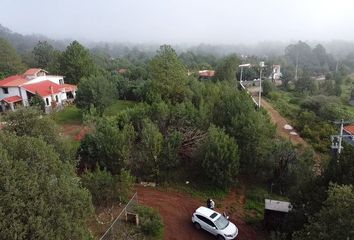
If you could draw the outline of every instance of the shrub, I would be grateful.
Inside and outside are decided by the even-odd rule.
[[[116,201],[126,201],[132,193],[133,184],[135,180],[134,177],[131,176],[129,171],[122,170],[120,175],[113,175],[109,172],[105,170],[100,170],[98,166],[95,171],[88,171],[83,174],[82,179],[83,185],[91,192],[92,196],[92,202],[96,205],[106,206]]]
[[[280,99],[281,97],[280,93],[276,92],[272,91],[274,92],[270,92],[267,96],[268,98],[274,101],[276,101]]]
[[[139,216],[140,224],[141,231],[146,235],[156,237],[153,239],[162,239],[164,226],[163,222],[161,217],[157,211],[151,208],[143,206],[142,207],[141,205],[136,207],[136,211]]]

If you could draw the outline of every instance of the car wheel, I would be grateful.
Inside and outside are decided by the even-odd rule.
[[[225,240],[225,238],[223,236],[219,235],[217,237],[218,240]]]
[[[198,230],[202,229],[201,228],[200,224],[198,223],[194,223],[195,228]]]

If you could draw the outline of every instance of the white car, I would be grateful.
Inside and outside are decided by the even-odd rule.
[[[201,206],[193,213],[192,217],[192,221],[196,229],[203,229],[207,231],[216,236],[218,240],[230,240],[235,239],[238,234],[238,228],[231,222],[221,214],[211,209]]]

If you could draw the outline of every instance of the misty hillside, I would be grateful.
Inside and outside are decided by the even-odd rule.
[[[173,46],[177,53],[189,51],[193,52],[197,54],[206,55],[210,54],[218,57],[222,57],[234,53],[241,55],[253,55],[267,58],[268,57],[274,57],[283,55],[286,46],[297,41],[287,42],[275,41],[263,41],[256,44],[209,44],[201,43],[197,45],[187,44],[183,44],[173,45]],[[10,41],[11,43],[19,53],[23,53],[30,52],[39,41],[46,41],[52,45],[56,50],[64,50],[69,43],[75,39],[69,39],[61,40],[49,38],[39,33],[37,34],[26,35],[12,31],[12,30],[0,24],[0,38],[4,38]],[[158,44],[148,43],[109,42],[80,41],[85,46],[90,49],[95,53],[104,53],[113,57],[118,57],[125,56],[132,51],[144,52],[147,54],[152,56],[162,43]],[[307,42],[310,46],[314,46],[320,43],[326,48],[327,52],[331,54],[335,57],[341,59],[345,58],[349,53],[354,53],[354,42],[338,40],[334,40],[329,42],[325,42],[311,41]]]

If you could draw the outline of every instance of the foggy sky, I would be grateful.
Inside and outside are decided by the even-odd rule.
[[[42,34],[52,38],[61,39],[65,38],[82,40],[141,43],[200,43],[221,44],[255,43],[262,41],[277,41],[314,40],[328,41],[336,39],[347,40],[354,40],[354,1],[347,0],[242,0],[112,0],[0,0],[0,24],[22,34]]]

